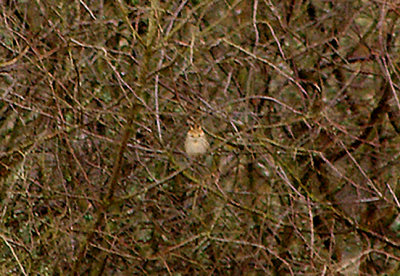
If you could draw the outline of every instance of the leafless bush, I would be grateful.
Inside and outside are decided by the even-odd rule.
[[[265,0],[243,1],[139,1],[32,1],[2,0],[0,69],[1,77],[0,159],[1,207],[1,274],[60,274],[125,275],[132,273],[154,274],[315,275],[373,275],[400,271],[399,134],[400,130],[399,75],[399,5],[394,1],[277,1]],[[202,124],[212,147],[205,157],[190,158],[182,151],[188,125]]]

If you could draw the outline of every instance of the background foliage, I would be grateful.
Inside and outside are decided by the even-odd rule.
[[[1,274],[59,274],[126,275],[133,273],[172,275],[196,274],[271,275],[361,275],[394,274],[400,270],[399,136],[400,128],[399,77],[399,4],[395,1],[300,0],[282,1],[264,0],[98,1],[2,0],[0,42],[0,184]],[[202,125],[211,143],[211,150],[205,157],[189,160],[183,151],[184,134],[193,123]]]

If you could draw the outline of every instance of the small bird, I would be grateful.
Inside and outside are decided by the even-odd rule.
[[[187,154],[191,157],[194,157],[199,156],[205,154],[209,147],[209,143],[208,142],[205,134],[201,127],[202,126],[196,126],[194,127],[190,127],[190,129],[187,134],[185,142],[185,150]]]

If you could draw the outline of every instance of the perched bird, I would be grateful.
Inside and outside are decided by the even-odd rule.
[[[191,157],[194,157],[199,156],[205,154],[209,147],[209,143],[208,142],[205,134],[201,127],[202,126],[196,126],[194,127],[190,127],[190,128],[187,134],[185,142],[185,150],[187,154]]]

